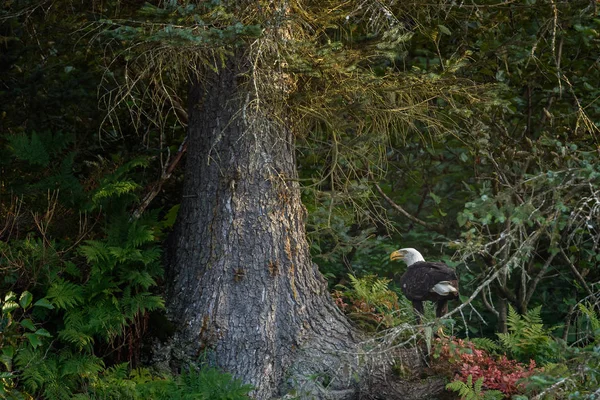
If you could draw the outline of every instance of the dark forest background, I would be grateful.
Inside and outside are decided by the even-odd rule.
[[[443,261],[458,270],[462,302],[451,302],[451,309],[468,302],[444,321],[434,321],[430,308],[426,322],[443,325],[454,338],[433,340],[425,331],[434,374],[446,375],[454,394],[464,398],[548,398],[593,399],[600,396],[600,251],[600,4],[595,1],[531,0],[431,1],[289,2],[289,20],[301,19],[307,33],[278,45],[287,82],[269,82],[290,91],[285,115],[296,136],[296,154],[312,257],[326,278],[335,301],[356,325],[371,333],[413,322],[412,311],[396,285],[405,265],[389,261],[389,254],[400,247],[415,247],[430,261]],[[148,343],[168,337],[171,328],[163,313],[164,251],[181,202],[187,117],[186,107],[190,57],[217,69],[239,44],[259,40],[265,27],[259,16],[274,3],[262,0],[240,12],[239,2],[10,0],[0,4],[0,375],[2,398],[244,398],[251,389],[199,357],[198,367],[172,374],[156,373],[147,363]]]

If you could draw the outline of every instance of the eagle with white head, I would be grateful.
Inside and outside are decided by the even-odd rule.
[[[459,297],[458,283],[458,279],[455,271],[444,263],[438,262],[429,262],[425,261],[421,253],[413,248],[404,248],[393,252],[390,256],[390,260],[403,260],[407,265],[407,270],[402,276],[400,280],[401,290],[408,299],[412,301],[416,314],[417,322],[420,322],[420,318],[424,312],[422,301],[430,301],[437,302],[436,317],[440,318],[448,312],[448,301]]]

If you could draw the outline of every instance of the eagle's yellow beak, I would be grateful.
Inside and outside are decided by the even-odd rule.
[[[400,260],[398,259],[402,260],[404,256],[404,252],[398,250],[391,253],[390,258],[391,261]]]

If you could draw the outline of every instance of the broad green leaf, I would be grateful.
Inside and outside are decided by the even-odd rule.
[[[5,297],[4,301],[7,302],[13,300],[15,300],[17,297],[16,293],[15,293],[11,291],[6,294]]]
[[[451,32],[446,26],[442,25],[438,25],[440,32],[446,35],[451,35]]]
[[[41,307],[49,309],[53,309],[55,308],[46,298],[42,298],[34,303],[34,307]]]
[[[32,346],[32,347],[36,348],[42,345],[42,342],[38,335],[37,335],[33,333],[25,333],[24,336],[26,336]]]
[[[52,336],[46,329],[42,328],[40,328],[33,333],[38,336],[48,337],[52,337]]]
[[[5,313],[9,313],[13,311],[18,308],[19,308],[19,304],[14,301],[8,301],[4,303],[2,307],[2,312]]]
[[[33,299],[33,295],[29,292],[28,291],[24,291],[21,295],[19,300],[20,304],[23,309],[27,309],[31,303]]]
[[[12,361],[15,354],[15,350],[13,346],[6,346],[2,348],[2,353],[0,356],[0,362],[5,366],[8,371],[12,370]]]
[[[33,332],[34,330],[35,332],[36,328],[32,320],[30,319],[25,319],[20,322],[20,323],[23,327]]]
[[[2,353],[4,356],[12,358],[14,356],[15,352],[15,350],[13,346],[5,346],[3,347],[2,348]]]

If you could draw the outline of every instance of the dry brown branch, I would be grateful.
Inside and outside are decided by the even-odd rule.
[[[140,203],[140,205],[133,211],[132,215],[134,219],[138,219],[156,196],[160,193],[163,185],[171,176],[173,172],[181,160],[184,154],[187,150],[187,136],[180,145],[174,159],[164,168],[160,178],[153,184],[151,188],[146,194]]]

